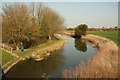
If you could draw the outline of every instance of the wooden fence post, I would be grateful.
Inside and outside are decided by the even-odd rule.
[[[1,44],[1,48],[6,51],[12,53],[12,50],[14,50],[10,47],[4,44]]]

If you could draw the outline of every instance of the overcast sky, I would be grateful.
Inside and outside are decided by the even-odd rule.
[[[118,2],[113,2],[113,1],[117,1],[115,0],[108,0],[110,1],[112,2],[109,2],[108,3],[107,0],[105,0],[106,2],[44,2],[43,3],[57,12],[63,17],[64,17],[65,21],[66,27],[76,27],[77,25],[85,23],[86,24],[90,27],[113,27],[118,25]],[[6,1],[5,2],[9,1],[7,2],[12,2],[8,0],[5,0],[2,2]],[[16,0],[12,0],[14,1]],[[35,0],[31,0],[33,1]]]

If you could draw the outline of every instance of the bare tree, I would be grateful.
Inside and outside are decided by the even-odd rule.
[[[23,37],[28,37],[26,36],[25,35],[24,30],[26,30],[29,26],[29,10],[27,6],[23,4],[19,4],[15,3],[14,5],[9,5],[11,6],[6,5],[3,9],[3,16],[2,14],[3,20],[3,24],[2,22],[3,26],[3,38],[6,42],[7,39],[8,43],[11,39],[12,41],[16,47],[17,50],[19,50],[19,46],[21,41]]]
[[[16,48],[16,50],[19,50],[21,41],[22,42],[24,42],[24,47],[25,45],[27,49],[28,47],[44,43],[48,40],[52,40],[54,36],[54,34],[61,30],[64,25],[64,20],[58,13],[54,11],[50,8],[45,6],[44,4],[40,3],[30,3],[32,4],[28,6],[22,3],[15,3],[13,4],[8,4],[10,5],[5,4],[2,11],[3,11],[2,16],[3,20],[2,25],[3,23],[3,29],[2,27],[3,33],[3,42],[6,43],[14,44],[14,45]]]

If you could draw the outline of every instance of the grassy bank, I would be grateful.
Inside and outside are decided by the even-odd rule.
[[[114,43],[106,38],[97,36],[95,35],[88,35],[82,38],[88,43],[89,43],[95,47],[95,46],[99,48],[98,49],[97,54],[93,55],[91,59],[89,56],[86,60],[87,60],[87,64],[82,60],[80,64],[79,65],[74,67],[74,68],[65,69],[65,71],[63,73],[63,77],[66,78],[79,78],[77,79],[82,78],[117,78],[118,76],[118,70],[119,72],[118,67],[119,67],[118,64],[118,46]]]
[[[21,58],[15,58],[10,60],[13,60],[4,67],[3,68],[4,71],[10,66],[18,60]]]
[[[6,63],[14,58],[14,56],[13,56],[9,53],[6,52],[2,50],[2,65],[6,64]]]
[[[43,49],[48,48],[48,47],[60,42],[62,40],[64,40],[60,37],[56,36],[53,38],[54,39],[50,41],[41,45],[27,49],[25,50],[22,56],[24,57],[22,58],[26,58],[31,57],[32,53],[41,55],[39,53],[39,51]],[[41,54],[46,54],[44,53],[43,53]],[[20,52],[21,52],[21,51],[20,50]]]
[[[87,34],[91,34],[100,36],[105,37],[113,41],[120,47],[120,43],[118,41],[118,31],[88,31]],[[69,33],[74,33],[76,31],[66,31]]]
[[[53,40],[51,40],[46,43],[44,43],[45,44],[39,45],[39,46],[31,47],[31,48],[25,49],[23,53],[21,51],[14,51],[14,53],[15,53],[20,56],[17,58],[13,56],[10,53],[7,53],[8,52],[2,51],[2,63],[3,63],[3,66],[5,64],[8,63],[8,64],[3,67],[3,70],[5,71],[7,68],[10,67],[13,63],[17,62],[21,58],[22,59],[22,58],[27,58],[30,57],[32,55],[32,53],[35,53],[35,54],[38,53],[40,50],[47,48],[55,44],[59,43],[60,41],[64,40],[61,37],[55,35],[55,37],[53,38]],[[41,52],[41,54],[45,55],[46,54]],[[10,62],[9,61],[10,61]],[[8,62],[9,62],[9,63]]]
[[[17,51],[12,51],[15,53],[20,56],[21,55],[23,55],[30,52],[39,48],[40,50],[40,48],[44,48],[55,43],[60,40],[61,39],[59,39],[55,37],[54,36],[53,40],[49,41],[48,42],[41,45],[40,45],[26,49],[25,48],[23,53],[22,54],[21,50]]]
[[[105,37],[113,41],[120,47],[120,43],[118,43],[118,31],[101,31],[103,32],[97,31],[88,31],[88,34],[91,34],[100,36]]]

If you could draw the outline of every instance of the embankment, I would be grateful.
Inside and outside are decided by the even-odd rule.
[[[82,38],[88,43],[92,45],[93,45],[93,46],[98,48],[98,52],[97,54],[93,56],[92,61],[91,65],[90,63],[89,66],[87,67],[87,71],[90,73],[86,73],[86,77],[92,77],[103,78],[101,77],[108,78],[114,78],[118,77],[118,49],[119,47],[112,41],[106,38],[98,36],[92,35],[88,35]]]
[[[63,71],[63,77],[68,78],[72,77],[75,78],[118,78],[118,46],[112,41],[106,38],[98,36],[92,35],[88,35],[84,37],[81,38],[88,44],[90,44],[94,47],[98,48],[98,50],[97,54],[95,54],[92,58],[92,62],[90,64],[86,65],[85,65],[84,61],[83,63],[82,61],[80,65],[75,67],[75,71],[71,70],[72,69],[67,70],[66,69],[64,73]],[[89,63],[89,59],[88,57],[88,61]],[[70,74],[71,72],[72,74],[72,75]]]
[[[52,51],[58,50],[59,49],[66,43],[67,43],[66,39],[61,37],[57,35],[54,36],[59,40],[54,41],[54,43],[53,44],[45,45],[45,47],[40,48],[36,48],[36,49],[29,52],[24,55],[23,55],[12,61],[11,60],[11,64],[10,62],[7,66],[4,67],[4,73],[6,74],[13,66],[19,62],[19,61],[24,60],[31,58],[32,58],[36,61],[39,61],[45,59],[46,57],[51,55]]]
[[[29,58],[32,58],[36,61],[44,60],[46,57],[51,55],[53,51],[55,51],[61,49],[62,46],[65,46],[63,45],[67,43],[66,39],[56,35],[56,37],[60,40],[54,44],[41,49],[34,52],[32,52],[32,56]]]

